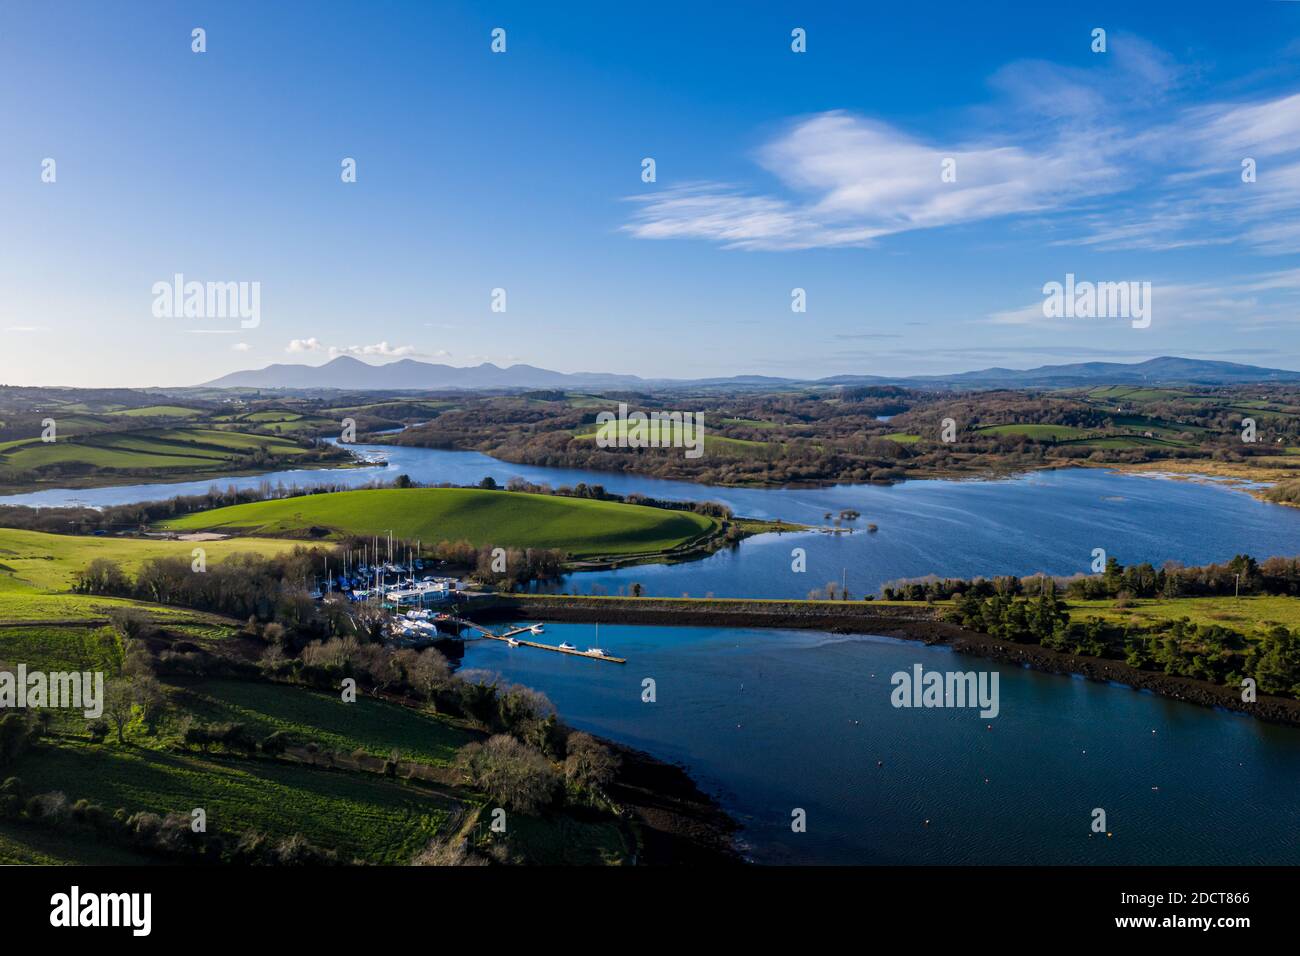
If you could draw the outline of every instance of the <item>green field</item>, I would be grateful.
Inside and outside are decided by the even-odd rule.
[[[1199,625],[1217,625],[1249,635],[1258,627],[1280,624],[1293,629],[1300,628],[1300,601],[1289,596],[1262,596],[1181,598],[1172,600],[1150,599],[1131,599],[1127,608],[1117,608],[1113,600],[1084,601],[1070,600],[1068,604],[1075,620],[1095,615],[1113,623],[1133,623],[1147,628],[1158,622],[1178,620],[1185,617]]]
[[[154,405],[127,409],[106,413],[113,416],[130,417],[156,417],[189,418],[199,417],[205,414],[202,410],[198,409],[174,405]]]
[[[300,432],[311,432],[338,433],[340,429],[339,421],[309,417],[302,417],[297,419],[282,422],[266,423],[260,426],[276,434],[294,435]]]
[[[159,860],[113,845],[86,838],[82,833],[59,831],[23,821],[2,821],[0,825],[0,865],[79,865],[83,866],[128,865],[156,865]]]
[[[0,469],[36,472],[56,466],[115,471],[151,469],[173,471],[217,471],[259,450],[268,455],[291,458],[305,454],[308,450],[288,439],[267,435],[253,435],[208,428],[154,428],[117,432],[101,432],[68,437],[62,421],[57,441],[46,442],[38,438],[8,442],[0,447]]]
[[[291,435],[299,432],[318,431],[338,431],[341,427],[341,419],[320,416],[288,409],[264,409],[258,411],[220,416],[213,421],[234,427],[247,426],[266,432]]]
[[[116,669],[120,655],[119,639],[111,626],[98,627],[39,626],[35,627],[0,627],[0,661],[7,665],[25,663],[29,668],[50,671]]]
[[[0,660],[12,663],[41,661],[51,664],[67,661],[77,650],[78,643],[97,631],[93,628],[67,626],[70,622],[103,621],[114,611],[126,608],[140,609],[176,633],[201,644],[222,639],[232,630],[230,622],[216,616],[184,608],[142,603],[124,598],[68,593],[80,570],[96,557],[110,558],[131,574],[146,560],[157,557],[178,556],[189,561],[194,544],[190,542],[55,535],[0,527],[0,625],[22,622],[50,622],[16,627],[0,626]],[[236,540],[204,542],[209,561],[215,563],[236,552],[276,554],[293,545],[289,541],[242,538]]]
[[[921,435],[899,432],[884,435],[883,437],[891,441],[901,444],[913,444],[920,441]]]
[[[78,573],[93,559],[102,557],[116,561],[127,573],[133,573],[144,561],[158,557],[176,556],[190,560],[194,547],[202,547],[210,564],[236,552],[268,555],[282,552],[292,545],[280,540],[261,540],[253,538],[195,543],[183,541],[45,534],[47,533],[0,527],[0,581],[9,573],[37,588],[54,591],[66,590],[72,586]]]
[[[459,747],[479,738],[441,718],[361,695],[354,703],[343,703],[338,695],[327,695],[307,689],[244,681],[209,681],[187,688],[181,699],[185,710],[210,723],[235,722],[245,723],[259,738],[283,730],[302,742],[315,741],[327,749],[350,754],[357,749],[385,758],[394,748],[402,758],[439,766],[448,765]]]
[[[0,670],[11,670],[21,663],[31,669],[49,672],[86,671],[101,671],[111,676],[121,668],[123,646],[117,632],[109,625],[85,626],[48,626],[36,625],[0,626]],[[83,733],[86,721],[81,711],[51,707],[47,712],[54,730],[72,733]],[[0,614],[0,620],[8,616]]]
[[[1191,393],[1176,389],[1147,388],[1135,386],[1105,386],[1087,390],[1086,394],[1088,398],[1110,403],[1127,401],[1132,402],[1161,401],[1175,400],[1191,396]]]
[[[72,800],[86,798],[111,810],[187,813],[197,806],[206,809],[210,826],[233,838],[252,828],[278,838],[300,832],[318,846],[338,849],[345,860],[356,858],[381,865],[407,862],[463,804],[458,791],[419,786],[365,772],[307,767],[279,761],[210,755],[180,746],[182,716],[204,723],[240,722],[257,738],[286,730],[298,745],[316,741],[323,749],[349,755],[359,749],[382,758],[397,750],[402,758],[439,766],[448,766],[457,748],[478,737],[444,718],[363,696],[352,704],[303,688],[258,682],[214,680],[168,688],[169,712],[157,736],[144,736],[138,726],[129,732],[127,747],[110,740],[99,746],[64,736],[25,755],[6,774],[20,777],[29,792],[63,791]],[[113,862],[125,853],[92,841],[82,850],[66,834],[27,824],[7,823],[0,831],[0,862]],[[56,731],[81,735],[83,720],[72,714],[68,721],[55,721]]]
[[[1007,424],[999,425],[983,426],[977,429],[977,433],[1000,435],[1021,435],[1035,439],[1056,440],[1076,438],[1088,434],[1090,430],[1073,426],[1049,424]]]
[[[121,598],[65,593],[52,593],[32,586],[0,569],[0,623],[29,622],[74,622],[106,619],[112,611],[124,608],[142,606],[138,602]],[[186,631],[207,631],[212,625],[210,616],[179,608],[152,604],[144,605],[152,616],[162,618]],[[12,634],[16,631],[0,626],[0,648],[5,635]]]
[[[241,416],[239,420],[263,423],[283,422],[299,420],[303,417],[302,413],[285,410],[264,410]]]
[[[579,408],[587,408],[606,409],[609,405],[608,399],[599,396],[583,395],[570,395],[565,399],[565,403],[572,407]]]
[[[358,490],[242,504],[164,521],[164,528],[180,531],[209,530],[258,534],[262,536],[299,535],[314,528],[327,529],[331,537],[343,534],[381,534],[390,529],[397,538],[430,542],[467,540],[477,546],[560,549],[576,557],[635,554],[668,550],[685,544],[715,529],[717,521],[698,514],[596,500],[473,489],[437,489]]]
[[[85,798],[111,809],[187,814],[197,807],[205,808],[209,827],[235,837],[250,828],[278,836],[301,833],[318,846],[338,849],[344,860],[356,858],[379,864],[403,864],[433,837],[457,805],[455,801],[403,783],[368,774],[337,772],[270,761],[206,756],[199,754],[64,741],[27,753],[7,772],[22,779],[30,792],[64,791],[71,800]]]

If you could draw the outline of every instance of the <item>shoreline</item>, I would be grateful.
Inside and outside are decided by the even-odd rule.
[[[610,799],[620,808],[618,822],[639,849],[635,865],[654,866],[677,865],[738,865],[746,862],[736,846],[736,836],[742,827],[722,807],[718,801],[703,791],[685,767],[599,734],[591,734],[593,738],[610,749],[620,760],[620,765],[606,791]],[[399,695],[379,693],[377,697],[397,706],[420,711],[421,705]],[[290,682],[280,686],[296,687],[301,686]]]
[[[211,472],[183,475],[160,475],[60,477],[57,484],[0,485],[0,499],[48,492],[73,492],[133,486],[175,485],[206,481],[216,485],[223,479],[254,477],[297,471],[314,471],[319,469],[337,471],[373,466],[355,459],[348,461],[313,463],[311,467],[262,469]],[[71,505],[26,505],[26,507],[75,507]],[[131,504],[166,499],[149,498]],[[0,500],[0,506],[16,506],[11,503]]]
[[[590,734],[620,759],[620,765],[606,791],[610,799],[620,808],[619,821],[641,850],[635,865],[657,866],[670,865],[738,865],[747,863],[738,847],[737,837],[742,828],[717,799],[704,791],[687,767],[601,734]],[[444,653],[456,672],[463,666],[463,642],[444,637],[430,644]],[[412,704],[407,699],[384,694],[384,698],[408,708]]]
[[[749,538],[764,534],[808,533],[821,530],[815,527],[762,519],[734,516],[729,519],[715,519],[719,522],[713,529],[692,540],[665,551],[636,553],[624,555],[606,555],[575,559],[565,562],[563,574],[610,570],[645,565],[674,565],[700,560]],[[726,537],[733,529],[737,533],[731,538]]]
[[[996,462],[981,468],[961,469],[936,469],[881,481],[855,481],[833,478],[781,483],[758,481],[723,483],[705,483],[692,478],[616,469],[604,470],[585,465],[575,469],[597,473],[695,484],[702,488],[751,490],[800,489],[822,489],[843,486],[891,487],[911,481],[998,481],[1015,479],[1038,473],[1074,469],[1095,469],[1211,485],[1245,493],[1261,501],[1286,507],[1300,507],[1289,503],[1272,501],[1266,494],[1272,484],[1291,478],[1300,478],[1300,458],[1294,471],[1267,464],[1256,470],[1244,463],[1225,463],[1206,458],[1166,458],[1137,463],[1095,461],[1065,458],[1043,459],[1036,464],[1019,463],[1008,467]],[[474,452],[507,464],[546,468],[551,467],[491,454],[480,449],[455,447],[442,449],[431,446],[412,444],[398,444],[393,447]],[[1262,488],[1244,487],[1256,483],[1264,483]]]
[[[823,528],[780,521],[734,516],[728,519],[712,518],[713,526],[693,538],[661,551],[589,556],[565,559],[560,567],[562,575],[611,570],[643,565],[673,565],[698,561],[751,537],[767,534],[796,534],[822,532]],[[341,539],[335,536],[349,533],[327,528],[330,534],[319,536],[312,535],[313,528],[299,528],[269,536],[262,534],[259,528],[229,528],[222,531],[196,531],[181,533],[155,522],[153,532],[113,534],[115,540],[235,541],[244,538],[284,541],[288,544],[305,544],[329,547],[339,545]],[[472,574],[473,567],[458,570],[461,575]],[[659,507],[654,505],[629,505],[629,507]],[[658,508],[663,511],[673,512],[679,509]],[[195,511],[190,515],[202,515],[205,511]],[[367,489],[347,489],[352,492]]]
[[[992,464],[982,468],[937,470],[880,481],[856,481],[832,478],[780,483],[760,482],[706,483],[687,477],[663,476],[641,471],[604,470],[587,467],[566,470],[589,471],[596,475],[612,475],[691,484],[703,489],[744,490],[819,489],[860,486],[884,489],[914,481],[991,482],[1012,480],[1039,473],[1074,469],[1105,470],[1121,474],[1200,483],[1250,494],[1258,500],[1287,507],[1289,503],[1272,501],[1265,496],[1268,487],[1291,476],[1300,480],[1300,457],[1294,471],[1266,465],[1254,470],[1241,463],[1225,463],[1206,458],[1168,458],[1137,463],[1093,461],[1082,459],[1046,459],[1035,465],[1020,463],[1011,468]],[[90,476],[60,479],[58,485],[0,485],[0,499],[46,492],[83,491],[134,485],[167,485],[201,481],[218,482],[222,479],[264,476],[282,472],[328,470],[332,471],[376,467],[356,457],[349,461],[324,462],[308,467],[227,471],[189,475],[163,476],[163,481],[140,480],[150,476]],[[503,465],[518,465],[548,470],[552,467],[490,455],[477,449],[439,448],[431,446],[357,442],[364,447],[477,453]],[[1252,484],[1265,484],[1263,488],[1243,487]]]
[[[718,801],[704,792],[685,767],[600,735],[593,735],[622,760],[614,781],[607,788],[610,797],[628,813],[625,821],[633,826],[641,852],[636,864],[649,866],[682,865],[700,866],[740,865],[746,862],[736,846],[736,837],[742,827],[722,807]]]
[[[1295,503],[1273,500],[1268,495],[1274,486],[1286,480],[1300,479],[1300,469],[1288,476],[1284,476],[1281,469],[1264,467],[1252,475],[1250,470],[1210,461],[1179,459],[1167,461],[1157,461],[1135,464],[1097,465],[1092,467],[1104,467],[1117,473],[1161,480],[1192,483],[1247,494],[1259,501],[1284,507],[1300,507]]]
[[[1080,676],[1092,680],[1116,684],[1175,700],[1255,718],[1270,723],[1300,728],[1300,701],[1261,693],[1255,703],[1242,702],[1239,689],[1192,678],[1135,668],[1119,660],[1078,656],[1029,644],[1019,644],[964,629],[940,620],[941,609],[923,605],[882,605],[875,602],[801,602],[736,599],[694,599],[515,595],[499,597],[493,606],[481,609],[482,616],[524,618],[561,623],[617,623],[659,625],[805,629],[876,635],[951,647],[956,651],[1059,675]]]

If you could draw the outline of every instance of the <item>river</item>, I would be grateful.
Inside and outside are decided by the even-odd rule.
[[[890,864],[1300,864],[1300,732],[1097,682],[1033,672],[909,641],[800,631],[608,625],[546,624],[546,641],[599,646],[629,661],[623,666],[481,640],[467,642],[463,667],[485,669],[546,692],[568,723],[681,763],[742,825],[741,842],[748,857],[760,863]],[[999,671],[999,715],[985,720],[974,710],[893,708],[890,677],[919,663],[927,670]],[[1090,834],[1094,810],[1100,808],[1111,836]],[[642,702],[642,680],[654,678],[656,702]],[[807,832],[792,831],[792,811],[806,811]]]
[[[650,565],[572,575],[559,586],[569,591],[618,593],[639,582],[647,595],[802,598],[831,581],[845,583],[853,596],[875,593],[887,581],[905,577],[1088,572],[1097,547],[1126,564],[1174,559],[1190,564],[1227,560],[1239,553],[1263,556],[1300,554],[1300,510],[1264,503],[1241,492],[1211,484],[1161,479],[1087,468],[1034,473],[1000,480],[917,480],[894,485],[840,485],[823,488],[728,488],[620,474],[508,464],[478,453],[379,445],[357,446],[361,451],[388,455],[388,465],[370,468],[301,470],[204,482],[161,483],[78,490],[49,490],[0,498],[0,504],[103,506],[205,492],[211,487],[339,483],[357,486],[406,474],[421,483],[475,484],[488,475],[503,485],[514,476],[558,486],[588,482],[620,494],[636,492],[667,499],[720,501],[742,515],[813,525],[828,525],[824,515],[854,508],[862,517],[842,525],[853,533],[812,533],[757,536],[705,559],[677,565]],[[795,572],[794,548],[804,549],[806,571]]]
[[[921,662],[926,669],[988,671],[995,665],[945,649],[884,638],[793,631],[609,626],[600,626],[599,645],[629,661],[625,667],[484,641],[468,643],[463,666],[490,670],[548,693],[567,722],[682,763],[741,823],[746,855],[763,863],[1166,864],[1300,863],[1300,732],[1107,685],[1000,666],[1000,715],[984,720],[973,710],[893,708],[889,676]],[[1300,554],[1300,510],[1272,506],[1230,489],[1087,469],[1043,472],[997,481],[910,481],[894,486],[764,489],[713,488],[643,477],[513,465],[475,453],[370,445],[389,456],[387,466],[351,470],[321,469],[224,480],[217,485],[387,481],[404,472],[419,482],[472,484],[489,475],[502,484],[516,476],[556,486],[584,481],[665,498],[721,501],[742,514],[814,525],[848,507],[861,512],[852,534],[761,535],[701,561],[571,575],[565,589],[618,591],[636,581],[650,594],[800,597],[834,579],[860,595],[891,579],[910,576],[1086,571],[1097,547],[1127,563],[1176,559],[1192,565],[1239,554]],[[0,499],[0,503],[105,505],[205,492],[212,481],[34,493]],[[547,640],[586,647],[598,641],[592,626],[550,624]],[[1089,835],[1095,808],[1106,812],[1109,835]],[[796,834],[789,823],[796,807],[807,812],[807,831]],[[641,702],[642,679],[656,680],[657,702]],[[791,549],[806,550],[807,572],[793,572]]]

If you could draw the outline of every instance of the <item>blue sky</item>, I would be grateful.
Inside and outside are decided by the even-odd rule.
[[[177,386],[275,362],[321,363],[343,353],[378,362],[406,356],[464,366],[486,361],[659,376],[901,374],[1178,354],[1300,369],[1300,4],[1249,0],[1238,4],[939,4],[869,8],[851,4],[9,3],[0,13],[0,283],[0,383]],[[1045,320],[1041,287],[1070,273],[1082,280],[1152,282],[1152,325],[1136,330],[1125,318]],[[260,324],[153,315],[152,285],[179,273],[191,280],[260,282]],[[357,159],[357,183],[340,182],[342,158]],[[792,288],[807,289],[807,313],[791,313]],[[207,53],[191,52],[192,28],[207,30]],[[494,27],[506,29],[507,53],[489,51]],[[507,289],[507,312],[490,311],[492,289]],[[807,30],[807,53],[790,51],[793,28]],[[641,182],[642,158],[656,159],[657,182]],[[1093,28],[1107,30],[1107,52],[1091,52]],[[956,183],[940,181],[942,159],[956,159]],[[1256,160],[1257,181],[1242,183],[1241,161]],[[56,182],[41,182],[43,159],[56,160]]]

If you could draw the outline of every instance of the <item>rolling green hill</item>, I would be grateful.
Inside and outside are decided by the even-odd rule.
[[[272,536],[297,536],[321,528],[330,538],[346,534],[381,534],[390,529],[399,538],[429,542],[467,540],[478,546],[555,548],[577,557],[631,554],[667,550],[683,545],[716,528],[716,520],[693,513],[586,499],[487,490],[434,488],[361,490],[242,504],[167,520],[161,527],[179,531],[207,530]]]
[[[58,745],[25,755],[12,769],[34,793],[61,789],[72,799],[87,798],[106,807],[188,814],[194,807],[205,807],[211,827],[236,836],[249,828],[276,834],[303,833],[311,842],[340,850],[344,860],[359,858],[375,863],[402,864],[434,836],[457,805],[451,799],[376,776],[334,773],[268,761],[240,760],[144,748],[99,747],[83,742],[61,741]]]
[[[52,466],[76,466],[111,471],[153,469],[172,471],[213,471],[227,468],[241,458],[259,452],[279,458],[297,458],[308,451],[291,440],[268,435],[253,435],[207,428],[161,428],[91,434],[45,442],[38,438],[9,442],[0,448],[0,466],[19,472],[39,472]]]
[[[0,528],[0,580],[10,574],[33,587],[55,591],[70,588],[79,572],[94,558],[111,559],[129,573],[133,573],[148,559],[173,556],[189,559],[196,544],[191,542],[131,538],[60,535],[18,529]],[[209,562],[216,562],[233,553],[256,553],[266,555],[282,552],[292,545],[282,541],[265,541],[242,537],[237,541],[202,541]]]

